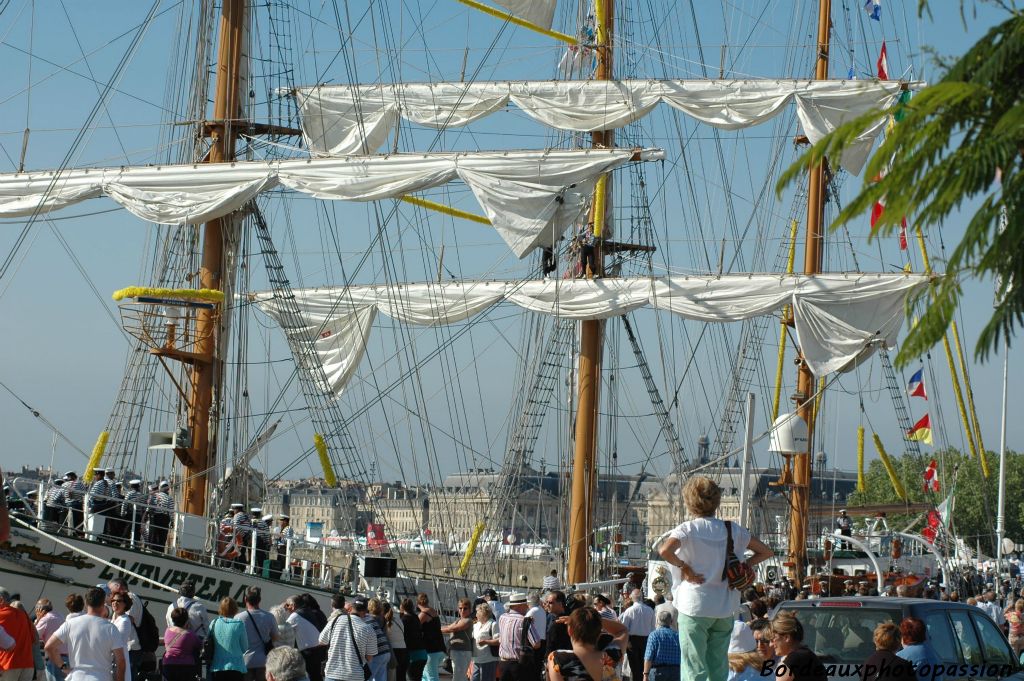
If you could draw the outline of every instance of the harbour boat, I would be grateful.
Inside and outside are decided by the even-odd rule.
[[[375,2],[362,17],[310,13],[287,1],[254,5],[226,0],[152,7],[133,30],[125,65],[154,23],[176,17],[160,146],[122,160],[79,163],[85,139],[119,87],[113,76],[63,159],[37,171],[29,131],[17,171],[0,175],[0,218],[20,235],[0,269],[2,284],[36,231],[65,217],[88,219],[95,208],[145,232],[150,252],[138,284],[117,287],[120,334],[129,347],[121,388],[83,474],[101,465],[169,481],[178,505],[168,552],[45,531],[38,522],[19,522],[0,556],[0,576],[25,595],[56,583],[82,588],[122,573],[144,598],[168,603],[182,580],[193,578],[208,602],[259,584],[268,603],[302,589],[386,589],[393,598],[426,591],[443,603],[494,583],[496,562],[521,555],[551,556],[571,585],[606,576],[595,557],[596,527],[664,524],[678,515],[679,484],[697,470],[721,477],[737,450],[743,401],[765,364],[761,348],[774,342],[770,321],[782,321],[777,361],[798,357],[795,411],[785,415],[777,379],[766,434],[805,424],[803,449],[774,449],[790,517],[776,567],[806,575],[812,453],[825,383],[869,365],[894,378],[887,351],[898,341],[906,303],[935,277],[928,269],[860,268],[852,236],[838,242],[825,234],[825,196],[861,168],[884,125],[873,126],[827,170],[818,167],[782,208],[769,191],[793,135],[812,143],[865,111],[887,109],[922,86],[909,63],[901,80],[829,78],[830,2],[824,0],[787,32],[818,25],[818,51],[785,51],[785,72],[767,77],[748,55],[709,78],[704,56],[695,70],[661,50],[662,30],[684,15],[674,3],[617,7],[609,0],[558,10],[567,34],[551,29],[557,6],[548,0],[507,0],[483,13],[475,0],[457,16],[483,25],[491,46],[450,54],[443,39],[452,26],[433,26],[426,64],[409,65],[409,38],[390,21],[423,8]],[[338,531],[286,550],[284,579],[262,564],[226,566],[216,557],[216,522],[234,500],[263,504],[267,487],[254,479],[283,477],[312,467],[337,494]],[[431,500],[430,519],[413,496],[390,502],[366,492],[386,468],[410,488],[443,489],[442,468],[476,469],[493,467],[494,479],[473,514]],[[726,156],[757,146],[769,172],[738,194]],[[518,505],[527,477],[553,462],[551,487],[533,486],[555,509],[528,517]],[[382,524],[396,562],[381,568],[362,540],[369,523]],[[714,455],[702,462],[687,454],[679,433],[711,428],[715,430]],[[636,484],[600,486],[622,472],[618,438],[632,429],[631,463],[642,471]],[[659,517],[630,520],[649,476],[664,498]],[[706,143],[719,177],[702,177],[689,141]],[[792,266],[805,204],[808,253],[803,273]],[[648,546],[653,535],[610,540],[606,558],[630,544]],[[399,539],[398,511],[415,517],[415,539]],[[329,563],[327,548],[349,548],[357,565]],[[906,408],[897,405],[889,429],[906,434]],[[429,558],[420,574],[404,564],[406,552]],[[419,16],[410,35],[425,38],[428,28]],[[327,66],[319,48],[330,24]],[[886,388],[896,406],[905,396]]]

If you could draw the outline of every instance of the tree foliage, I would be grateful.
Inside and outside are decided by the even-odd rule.
[[[866,184],[858,195],[844,206],[831,226],[835,229],[863,216],[882,198],[886,208],[877,225],[878,234],[892,233],[903,219],[925,231],[932,227],[939,228],[968,201],[981,201],[945,265],[945,275],[920,295],[933,299],[901,347],[896,363],[902,367],[941,340],[961,299],[963,279],[973,276],[993,276],[997,283],[997,306],[977,340],[976,355],[984,360],[1002,335],[1009,339],[1016,326],[1024,323],[1024,200],[1024,175],[1021,171],[1024,146],[1024,12],[1006,7],[1008,19],[995,27],[949,67],[939,82],[921,91],[907,103],[898,103],[887,111],[866,113],[842,126],[816,144],[782,175],[777,187],[778,193],[807,168],[839,153],[877,120],[895,115],[900,119],[868,162],[864,177],[882,179]],[[1006,228],[1000,228],[1000,214],[1006,210]]]
[[[953,449],[929,454],[916,455],[908,452],[901,457],[893,459],[893,464],[911,502],[941,503],[952,492],[956,492],[952,524],[954,532],[965,540],[970,547],[975,547],[975,538],[979,538],[982,550],[989,555],[995,555],[994,543],[998,488],[997,475],[984,479],[977,459]],[[1024,543],[1024,506],[1021,502],[1024,491],[1024,454],[1008,452],[1006,470],[1006,536],[1018,543]],[[880,460],[873,460],[865,472],[865,491],[852,494],[849,501],[851,506],[901,503]],[[925,492],[923,488],[923,473],[932,457],[942,462],[940,473],[940,491],[936,493]],[[889,517],[889,526],[899,530],[917,517],[915,515]],[[997,456],[989,451],[988,456],[990,463],[997,460]],[[954,475],[956,479],[955,489],[953,483]]]

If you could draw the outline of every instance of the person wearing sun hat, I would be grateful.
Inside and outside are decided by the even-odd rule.
[[[525,616],[528,609],[528,602],[526,593],[517,592],[511,594],[505,608],[504,614],[498,619],[499,637],[499,676],[505,681],[534,681],[539,675],[538,648],[540,644],[535,635],[531,623]]]

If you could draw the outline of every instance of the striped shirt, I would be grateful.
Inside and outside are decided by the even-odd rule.
[[[681,654],[678,634],[669,627],[659,626],[648,638],[644,657],[644,661],[651,661],[653,666],[680,666]]]
[[[54,484],[47,491],[44,502],[46,506],[57,508],[64,506],[64,491],[63,486]]]
[[[376,636],[371,626],[357,617],[342,613],[320,632],[319,643],[329,646],[325,675],[328,679],[344,681],[364,681],[362,666],[368,656],[378,655]],[[353,643],[353,637],[358,650],[358,656]]]
[[[65,483],[62,488],[64,504],[70,507],[81,508],[82,502],[87,491],[85,483],[80,480],[72,480]]]
[[[522,614],[510,609],[501,616],[498,621],[499,633],[499,658],[503,661],[519,660],[523,649],[522,644],[524,622],[525,618]],[[539,642],[533,633],[533,627],[529,626],[527,630],[526,643],[531,646]]]
[[[361,619],[373,628],[376,638],[378,653],[380,655],[391,652],[391,646],[387,634],[377,618],[369,614],[367,614]]]

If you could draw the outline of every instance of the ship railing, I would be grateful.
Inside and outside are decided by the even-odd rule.
[[[326,538],[311,540],[301,537],[282,538],[276,533],[269,533],[270,550],[276,547],[276,556],[270,565],[257,565],[259,556],[264,555],[268,561],[272,551],[261,552],[258,531],[251,527],[246,528],[247,556],[245,561],[227,560],[218,541],[221,535],[221,527],[218,521],[173,510],[141,500],[125,501],[122,497],[85,492],[82,499],[81,524],[75,527],[75,514],[67,513],[68,507],[61,505],[58,520],[48,518],[45,512],[46,481],[19,477],[9,481],[16,496],[26,504],[21,517],[34,519],[40,529],[49,533],[74,535],[102,543],[115,543],[121,547],[157,553],[186,554],[192,559],[215,566],[226,567],[257,575],[265,574],[276,579],[290,581],[306,586],[331,587],[350,576],[350,564],[332,564],[329,549],[337,548]],[[166,516],[166,541],[158,542],[164,521],[160,516]],[[116,516],[103,511],[106,504],[119,510]],[[120,516],[121,505],[127,505],[128,515]],[[29,491],[36,491],[36,500],[31,499]],[[152,536],[155,527],[158,536]]]

